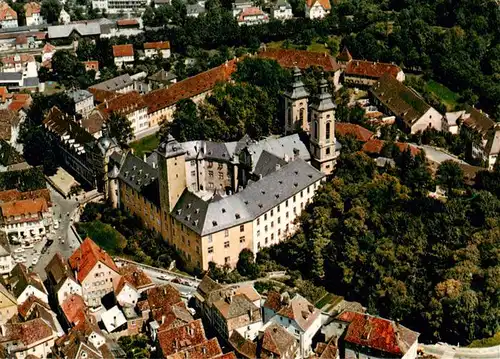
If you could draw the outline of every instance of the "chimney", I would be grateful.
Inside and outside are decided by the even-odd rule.
[[[285,154],[283,158],[285,162],[289,162],[289,158],[288,154]]]
[[[278,162],[275,167],[275,169],[276,171],[280,169],[281,166]]]
[[[114,327],[116,328],[117,326],[117,318],[115,315],[113,318]]]
[[[161,318],[161,324],[163,325],[165,322],[166,316],[163,314]]]
[[[143,161],[146,162],[147,157],[145,152],[143,155]]]

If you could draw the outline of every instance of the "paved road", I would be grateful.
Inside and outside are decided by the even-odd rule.
[[[487,348],[465,348],[453,346],[446,344],[435,344],[431,345],[421,345],[421,347],[426,354],[429,354],[441,359],[496,359],[500,358],[500,346],[496,346]]]

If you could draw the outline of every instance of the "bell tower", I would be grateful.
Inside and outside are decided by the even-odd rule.
[[[335,135],[335,110],[336,106],[333,101],[329,89],[328,82],[323,78],[320,82],[319,89],[319,93],[315,99],[314,103],[310,106],[311,115],[310,144],[310,150],[312,157],[312,164],[319,170],[327,175],[331,174],[334,168],[338,154],[336,150],[337,145]]]
[[[294,78],[292,86],[284,93],[285,117],[285,133],[295,132],[300,129],[307,132],[309,131],[308,112],[308,99],[309,95],[301,79],[302,74],[299,68],[295,67],[293,71],[293,76]]]

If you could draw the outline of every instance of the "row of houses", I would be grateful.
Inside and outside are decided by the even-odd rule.
[[[37,2],[32,1],[24,4],[24,13],[26,24],[26,26],[34,26],[44,24],[46,23],[46,21],[41,14],[41,4]],[[19,26],[18,19],[18,14],[9,6],[7,2],[2,1],[0,4],[0,28],[15,28]]]

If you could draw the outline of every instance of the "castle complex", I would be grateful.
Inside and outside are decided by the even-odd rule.
[[[270,137],[257,142],[246,136],[236,142],[221,143],[209,141],[192,141],[180,143],[170,135],[145,162],[130,154],[123,156],[114,156],[114,165],[109,174],[112,192],[119,194],[116,200],[123,207],[142,218],[147,226],[156,230],[185,257],[187,264],[192,267],[207,270],[210,261],[219,265],[236,266],[241,249],[247,248],[256,253],[262,248],[278,243],[294,233],[296,228],[296,219],[311,200],[326,175],[331,174],[340,151],[340,146],[335,137],[335,107],[326,80],[321,80],[319,95],[311,100],[301,80],[300,70],[295,68],[293,85],[285,94],[285,131],[290,134],[284,137]],[[309,134],[309,149],[300,139],[296,132],[302,130]]]

